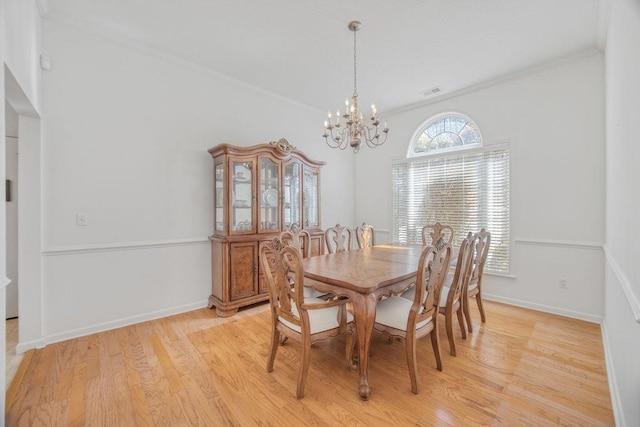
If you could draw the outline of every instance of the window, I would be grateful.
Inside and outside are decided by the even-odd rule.
[[[509,270],[510,214],[509,149],[507,144],[483,146],[479,130],[468,118],[464,124],[456,119],[464,116],[454,114],[437,116],[426,123],[416,135],[410,145],[410,153],[415,158],[393,164],[393,241],[420,243],[422,225],[438,222],[454,227],[455,233],[454,245],[458,245],[468,231],[477,231],[484,226],[491,234],[491,244],[486,266],[488,270],[507,274]],[[422,151],[415,152],[424,148],[419,141],[429,138],[441,145],[439,149],[427,144],[427,155]],[[459,140],[452,145],[440,143],[446,139],[455,140],[452,129],[458,129]],[[464,127],[469,127],[470,131],[464,131]],[[474,134],[469,139],[464,136]],[[448,120],[449,116],[456,120]]]
[[[427,121],[413,139],[410,145],[409,150],[408,157],[413,157],[438,152],[468,148],[482,145],[482,137],[478,128],[474,122],[466,116],[456,113],[445,113],[433,117]]]

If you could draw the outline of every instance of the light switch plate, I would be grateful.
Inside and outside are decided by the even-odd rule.
[[[87,226],[88,224],[88,217],[86,213],[77,213],[76,216],[76,225],[79,226]]]

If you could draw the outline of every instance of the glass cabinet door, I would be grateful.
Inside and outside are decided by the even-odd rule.
[[[253,162],[249,161],[231,161],[232,172],[231,181],[231,229],[235,232],[253,232],[254,229],[253,218]]]
[[[317,171],[305,168],[304,173],[303,193],[304,225],[305,228],[319,227],[319,176]]]
[[[288,228],[295,224],[301,227],[301,181],[300,163],[293,163],[285,164],[284,171],[284,211],[283,215],[284,227]]]
[[[269,158],[263,157],[259,159],[260,165],[260,175],[259,179],[260,185],[259,193],[260,201],[260,214],[259,231],[276,231],[280,229],[280,189],[279,164]]]
[[[224,163],[221,162],[217,163],[217,159],[214,168],[214,210],[215,232],[218,233],[225,233],[224,210],[225,206],[224,193]]]

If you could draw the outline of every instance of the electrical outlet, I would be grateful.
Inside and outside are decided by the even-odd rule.
[[[567,279],[563,278],[560,278],[559,281],[559,288],[563,289],[567,289],[568,288],[567,283]]]
[[[87,226],[88,224],[88,217],[86,213],[77,213],[76,216],[76,225],[79,226]]]

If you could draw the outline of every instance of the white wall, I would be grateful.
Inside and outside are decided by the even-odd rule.
[[[599,52],[589,52],[576,58],[486,85],[440,101],[407,109],[387,117],[391,131],[387,144],[373,150],[363,150],[358,154],[356,176],[356,217],[370,222],[379,229],[391,229],[391,159],[405,157],[409,142],[414,132],[431,116],[446,111],[460,112],[472,118],[481,130],[486,143],[509,141],[511,153],[511,278],[490,276],[485,279],[485,293],[488,298],[598,322],[603,316],[604,281],[602,245],[604,238],[604,93],[603,55]],[[559,289],[559,278],[567,279],[568,289]]]
[[[52,69],[43,73],[44,149],[43,159],[44,315],[45,340],[49,342],[205,305],[210,292],[210,247],[206,236],[212,235],[212,161],[206,149],[223,142],[246,146],[285,138],[311,157],[328,163],[322,172],[322,225],[353,221],[353,155],[327,148],[322,138],[323,113],[155,52],[99,36],[59,22],[44,21],[44,53],[51,59]],[[88,214],[88,226],[76,226],[76,213]]]
[[[41,27],[40,18],[35,0],[4,0],[3,26],[6,39],[5,44],[4,63],[11,71],[25,96],[22,100],[15,99],[21,104],[12,106],[20,114],[32,114],[32,110],[39,111],[40,107],[40,69],[38,65],[41,42]],[[20,105],[26,100],[30,105]]]
[[[638,231],[640,227],[640,174],[637,169],[640,159],[640,146],[637,141],[640,130],[640,58],[638,47],[640,43],[640,4],[634,0],[611,1],[612,7],[606,46],[606,134],[607,138],[606,209],[606,299],[604,325],[608,355],[609,380],[614,391],[614,404],[618,426],[640,426],[640,408],[638,401],[640,394],[640,364],[637,359],[640,352],[640,249],[638,243]]]

